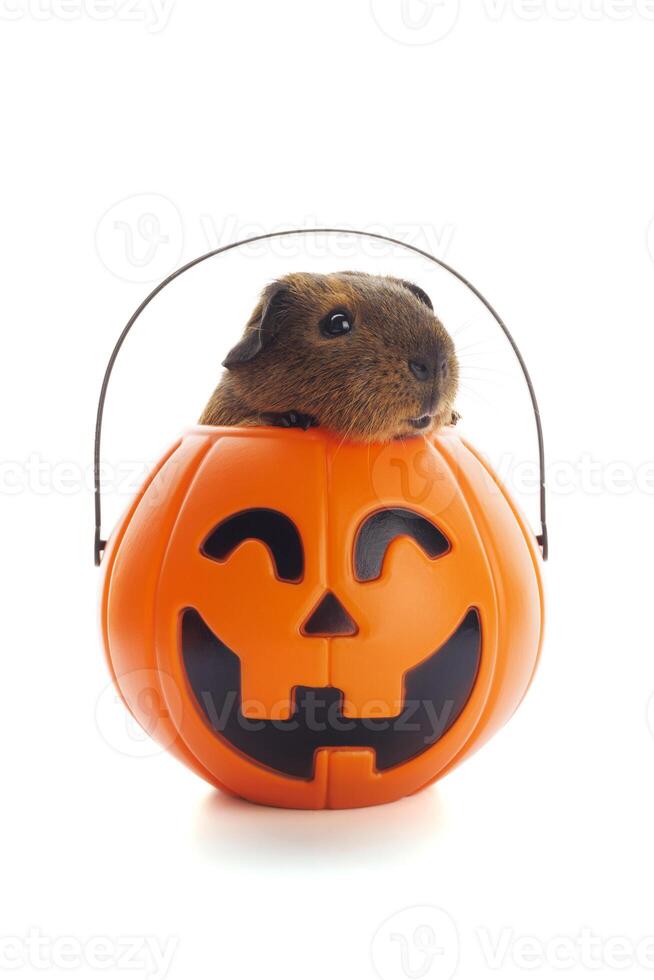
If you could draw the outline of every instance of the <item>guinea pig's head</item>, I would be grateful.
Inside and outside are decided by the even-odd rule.
[[[278,280],[266,287],[241,339],[223,362],[239,400],[257,413],[297,411],[315,417],[321,425],[362,441],[381,441],[433,431],[450,421],[458,385],[458,364],[452,339],[436,316],[429,298],[421,288],[405,280],[351,272],[322,275],[296,272]]]

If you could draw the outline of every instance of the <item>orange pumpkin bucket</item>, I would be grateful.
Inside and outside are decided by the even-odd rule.
[[[153,697],[160,707],[156,735],[180,760],[220,789],[259,803],[298,808],[358,807],[393,801],[429,785],[481,746],[514,712],[531,682],[542,643],[543,611],[539,545],[546,546],[545,527],[537,540],[489,465],[450,428],[435,437],[374,446],[345,442],[327,431],[198,426],[185,433],[156,468],[105,547],[99,532],[99,475],[97,485],[96,559],[104,552],[102,623],[105,650],[116,687],[135,719],[148,731]],[[106,377],[100,404],[96,464],[98,455]]]

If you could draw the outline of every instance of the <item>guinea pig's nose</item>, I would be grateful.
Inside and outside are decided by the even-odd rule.
[[[411,371],[415,378],[420,381],[429,381],[433,376],[434,370],[432,364],[430,364],[428,360],[423,357],[419,357],[415,359],[410,359],[408,363]]]

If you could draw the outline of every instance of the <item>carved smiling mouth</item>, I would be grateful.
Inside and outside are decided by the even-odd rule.
[[[313,779],[316,752],[323,748],[367,747],[374,750],[378,772],[391,769],[424,752],[444,735],[460,716],[472,692],[479,668],[481,652],[481,626],[477,609],[470,609],[453,635],[429,657],[404,675],[405,694],[401,714],[392,717],[348,718],[342,712],[344,694],[334,687],[312,688],[298,686],[294,690],[294,710],[288,721],[246,718],[241,711],[241,667],[239,657],[216,636],[196,610],[191,608],[183,612],[181,630],[182,655],[188,679],[199,708],[214,733],[255,762],[289,776],[305,779]]]

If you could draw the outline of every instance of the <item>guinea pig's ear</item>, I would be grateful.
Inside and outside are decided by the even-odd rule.
[[[264,290],[258,303],[247,325],[243,336],[227,355],[221,364],[228,369],[236,365],[248,362],[255,358],[261,351],[268,347],[280,329],[281,323],[281,313],[284,307],[284,302],[288,297],[288,286],[282,282],[276,280]]]
[[[406,288],[410,291],[425,305],[433,312],[433,305],[431,300],[427,293],[423,289],[411,282],[403,279],[397,280]]]

